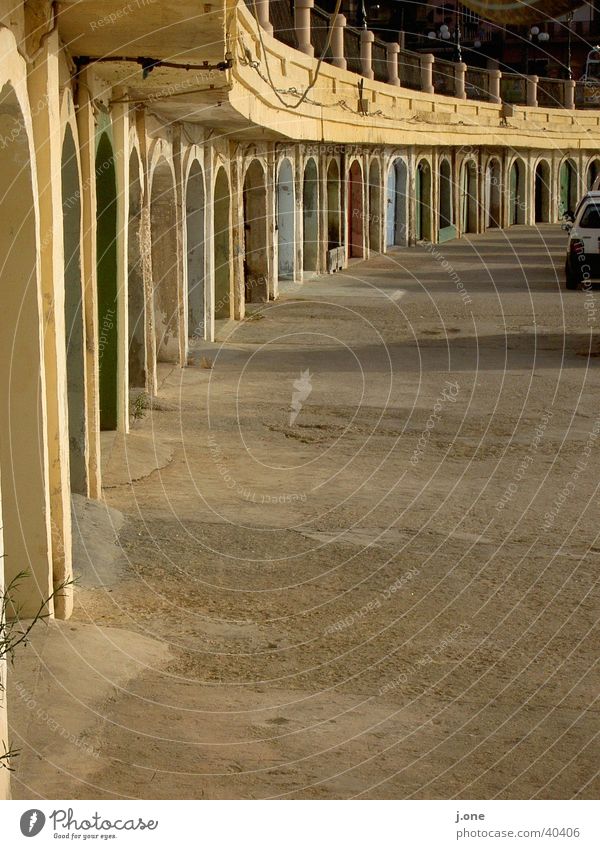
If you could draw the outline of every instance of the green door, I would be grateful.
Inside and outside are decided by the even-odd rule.
[[[568,163],[564,162],[561,166],[560,173],[559,209],[559,217],[562,217],[569,208],[570,180],[570,169]]]
[[[422,240],[422,207],[421,203],[422,199],[422,168],[420,164],[417,169],[415,190],[416,198],[416,237],[417,241]]]
[[[512,166],[510,174],[509,197],[509,224],[513,225],[518,223],[517,209],[518,197],[518,172],[516,162]]]

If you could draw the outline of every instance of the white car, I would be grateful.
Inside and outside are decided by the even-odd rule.
[[[576,289],[580,286],[588,287],[595,282],[600,282],[600,191],[590,191],[580,201],[574,214],[572,221],[567,221],[561,226],[569,232],[569,237],[565,267],[566,289]]]

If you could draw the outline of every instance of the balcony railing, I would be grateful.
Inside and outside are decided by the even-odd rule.
[[[445,60],[441,60],[435,59],[433,67],[433,84],[435,93],[453,96],[455,92],[456,85],[455,80],[455,63]]]
[[[409,51],[396,44],[388,44],[364,30],[359,30],[345,25],[345,18],[341,15],[332,22],[332,15],[304,0],[294,13],[294,0],[245,0],[247,6],[263,26],[273,28],[273,35],[284,43],[339,66],[359,75],[413,90],[480,101],[535,106],[546,108],[600,108],[600,83],[575,83],[571,81],[520,75],[471,67],[418,52]]]
[[[466,72],[465,89],[468,99],[487,101],[490,100],[490,76],[488,71],[478,68],[468,67]]]
[[[421,62],[421,55],[404,49],[400,49],[398,57],[398,71],[400,82],[403,87],[415,90],[420,90],[422,85]]]
[[[511,104],[525,104],[527,101],[527,81],[525,77],[517,74],[503,73],[501,78],[500,87],[501,97],[502,101]]]
[[[537,85],[537,101],[539,106],[544,107],[559,107],[563,105],[564,101],[565,80],[539,77]]]

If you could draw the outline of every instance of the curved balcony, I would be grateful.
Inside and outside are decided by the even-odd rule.
[[[278,20],[271,35],[268,2],[240,2],[233,8],[231,33],[234,52],[229,103],[252,127],[262,127],[267,136],[291,139],[366,144],[398,144],[400,131],[402,144],[415,145],[447,144],[498,145],[522,148],[545,148],[595,146],[600,120],[600,110],[575,109],[575,81],[549,81],[471,68],[462,63],[436,63],[433,56],[407,52],[396,45],[386,45],[386,57],[383,61],[383,45],[364,30],[360,35],[360,74],[356,55],[357,31],[347,29],[342,15],[337,18],[329,47],[318,64],[326,43],[329,17],[311,7],[312,0],[298,0],[293,30]],[[566,91],[572,108],[556,103]],[[353,44],[353,56],[348,55],[348,46]],[[320,28],[315,30],[315,21],[320,21]]]

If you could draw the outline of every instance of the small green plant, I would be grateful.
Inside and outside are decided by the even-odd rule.
[[[150,399],[147,393],[141,392],[137,397],[133,403],[131,413],[133,420],[136,421],[143,419],[146,415],[146,411],[150,408]]]
[[[57,586],[49,597],[40,603],[38,610],[24,628],[20,627],[21,619],[19,615],[19,608],[13,597],[16,589],[22,581],[29,577],[29,573],[24,571],[17,574],[0,593],[0,663],[5,662],[14,663],[16,651],[19,647],[27,644],[30,633],[38,622],[48,618],[49,614],[45,611],[50,601],[67,587],[74,584],[74,580],[70,579]],[[0,767],[12,771],[11,761],[19,755],[19,751],[8,747],[4,741],[2,743],[4,751],[0,755]],[[4,690],[4,684],[0,678],[0,692]],[[12,614],[8,619],[8,612]]]

